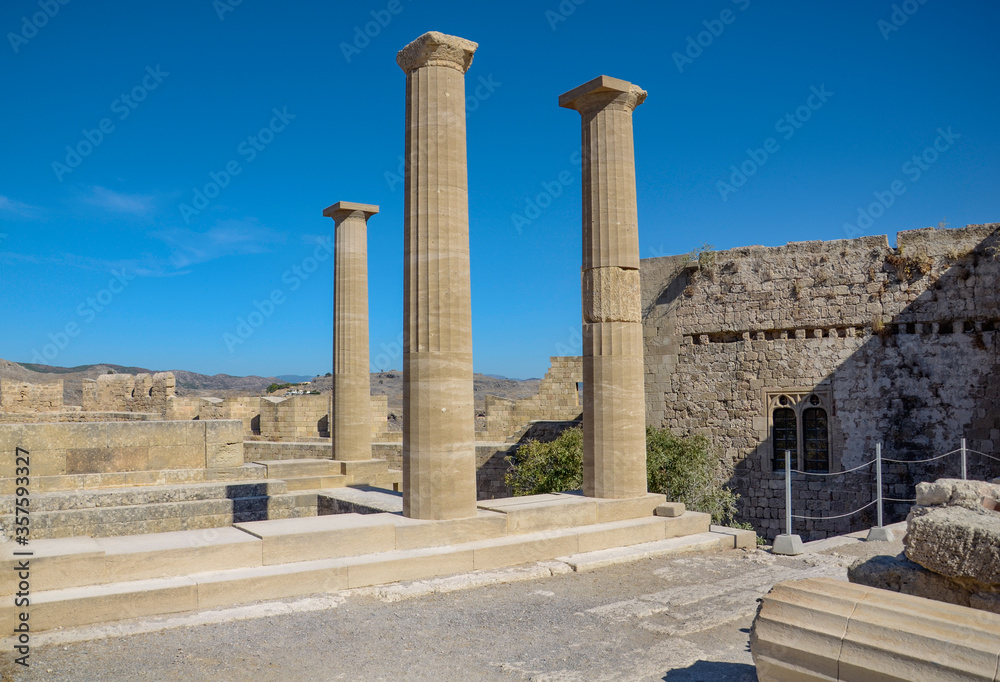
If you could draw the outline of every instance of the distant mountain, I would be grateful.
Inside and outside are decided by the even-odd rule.
[[[211,376],[180,370],[152,370],[140,367],[129,367],[112,364],[85,365],[69,368],[28,363],[15,363],[0,359],[0,378],[11,379],[35,383],[44,383],[60,379],[64,380],[64,402],[70,405],[81,405],[83,379],[95,379],[101,375],[111,373],[126,373],[131,374],[148,373],[152,374],[161,371],[171,371],[175,375],[177,396],[188,396],[211,395],[216,396],[262,394],[271,383],[282,383],[277,377],[262,377],[258,376],[238,377],[221,374]]]
[[[209,396],[222,397],[242,395],[264,395],[268,386],[277,383],[298,383],[312,381],[311,389],[326,394],[332,393],[332,377],[321,376],[287,375],[276,377],[262,377],[258,376],[238,377],[222,374],[211,376],[180,370],[154,370],[110,364],[85,365],[71,368],[25,363],[14,363],[0,359],[0,378],[37,383],[51,382],[60,379],[64,380],[64,402],[69,405],[81,405],[83,379],[95,379],[101,375],[111,373],[154,373],[158,371],[171,371],[175,375],[177,396]],[[482,411],[486,394],[511,399],[525,398],[537,394],[540,379],[514,380],[495,375],[474,374],[475,403],[477,411]],[[402,404],[403,375],[398,371],[371,373],[372,395],[388,395],[390,411],[400,411]]]
[[[314,376],[310,375],[279,375],[275,378],[287,383],[304,383],[312,380]]]

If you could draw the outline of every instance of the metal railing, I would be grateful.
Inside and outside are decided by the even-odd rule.
[[[882,530],[884,517],[884,502],[916,503],[916,498],[901,499],[885,497],[883,493],[883,463],[890,463],[908,465],[929,463],[960,454],[960,472],[962,480],[967,480],[968,462],[968,454],[974,454],[1000,463],[1000,458],[967,448],[967,441],[963,437],[960,448],[939,456],[918,460],[906,460],[890,459],[882,457],[882,443],[877,444],[875,458],[849,470],[829,473],[822,473],[802,471],[791,468],[792,450],[785,450],[785,504],[786,536],[793,537],[793,523],[794,519],[821,521],[845,518],[866,510],[873,506],[877,509],[877,528]],[[876,490],[875,499],[861,507],[848,513],[828,516],[814,516],[796,515],[792,513],[792,474],[816,477],[832,477],[846,475],[866,468],[875,465]]]

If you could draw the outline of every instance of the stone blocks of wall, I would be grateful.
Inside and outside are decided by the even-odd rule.
[[[176,380],[172,372],[151,374],[142,373],[137,375],[119,374],[101,375],[95,380],[83,380],[83,411],[140,412],[153,412],[165,414],[168,408],[168,400],[175,395]]]
[[[272,440],[293,440],[301,438],[329,437],[328,429],[330,405],[330,397],[321,395],[302,395],[285,398],[262,398],[260,404],[260,433],[262,437]]]
[[[556,421],[575,420],[582,412],[578,385],[583,382],[583,366],[581,357],[552,357],[550,368],[540,383],[537,395],[521,400],[510,400],[493,396],[486,396],[486,430],[477,434],[477,439],[501,442],[513,442],[519,439],[532,421],[552,420]]]
[[[741,514],[768,538],[783,532],[784,482],[781,473],[772,471],[768,391],[825,392],[833,402],[828,414],[831,471],[843,471],[873,459],[876,444],[882,443],[886,457],[903,460],[924,459],[955,450],[964,436],[970,449],[995,455],[1000,436],[1000,261],[996,257],[1000,224],[949,230],[926,229],[899,233],[895,250],[884,235],[837,241],[793,243],[783,247],[748,247],[713,253],[699,265],[686,255],[641,261],[647,423],[683,434],[707,435],[732,470],[731,484],[741,496]],[[842,515],[870,503],[874,494],[874,475],[868,470],[830,480],[813,479],[793,485],[795,514],[815,516]],[[913,498],[915,483],[957,474],[956,457],[925,465],[885,464],[885,497]],[[796,531],[811,539],[873,526],[871,510],[844,519],[796,522]],[[999,472],[986,459],[969,456],[970,477],[991,478]],[[887,523],[906,517],[908,503],[886,504]]]
[[[241,466],[243,462],[241,423],[237,421],[199,422],[121,422],[0,425],[0,449],[5,455],[0,461],[0,478],[14,478],[16,471],[14,452],[18,447],[29,452],[31,477],[62,476],[142,471],[227,468]]]
[[[35,384],[5,379],[0,379],[0,412],[12,414],[27,414],[43,412],[56,412],[63,410],[63,393],[64,385],[62,380],[43,384]]]

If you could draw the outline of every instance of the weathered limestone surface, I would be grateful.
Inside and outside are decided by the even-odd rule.
[[[370,389],[367,246],[367,221],[379,211],[377,206],[344,202],[339,202],[324,210],[324,216],[333,218],[336,224],[332,411],[330,417],[330,429],[333,441],[333,459],[346,461],[371,460],[372,424]]]
[[[760,680],[854,680],[858,681],[963,680],[997,681],[1000,659],[1000,616],[920,598],[823,578],[814,578],[777,584],[762,601],[752,629],[750,645]]]
[[[769,539],[783,530],[784,484],[773,470],[767,395],[784,389],[828,391],[831,471],[850,469],[874,458],[875,444],[882,442],[886,458],[915,461],[955,450],[964,436],[970,449],[998,456],[1000,428],[1000,261],[992,256],[1000,241],[997,223],[951,229],[925,229],[899,232],[894,250],[885,236],[794,243],[777,247],[751,246],[704,254],[700,266],[687,255],[646,259],[641,262],[647,422],[683,434],[699,433],[711,439],[733,471],[732,485],[740,495],[741,514]],[[826,481],[794,486],[794,507],[812,516],[846,514],[873,500],[873,478],[867,470]],[[958,456],[923,465],[886,464],[884,496],[912,499],[915,483],[958,474]],[[807,540],[872,527],[876,521],[870,511],[846,519],[796,522],[795,530]],[[989,480],[1000,475],[1000,464],[969,454],[969,477]],[[886,523],[904,520],[910,503],[886,503]]]
[[[63,476],[142,471],[237,467],[243,464],[242,441],[242,424],[237,421],[198,421],[194,422],[130,422],[0,425],[0,451],[12,453],[18,447],[29,451],[32,477]],[[15,462],[12,456],[0,461],[0,479],[15,479]]]
[[[984,500],[1000,499],[1000,486],[984,482],[942,479],[931,483],[922,483],[917,486],[917,506],[913,507],[907,523],[907,533],[904,538],[905,554],[894,557],[881,556],[853,565],[848,573],[852,582],[906,593],[969,607],[1000,613],[1000,512],[985,509]]]
[[[150,374],[129,375],[125,374],[102,375],[95,380],[83,380],[83,411],[126,412],[152,412],[163,414],[167,411],[167,401],[175,395],[176,380],[172,372]]]
[[[397,61],[406,74],[406,156],[404,230],[404,351],[403,438],[404,514],[417,519],[449,519],[475,516],[476,491],[469,246],[468,194],[464,76],[471,63],[478,44],[460,38],[430,31],[400,51]]]
[[[643,385],[643,355],[640,298],[638,229],[632,113],[646,99],[646,92],[631,83],[603,75],[559,97],[560,106],[578,111],[582,116],[583,200],[583,264],[582,275],[584,393],[584,494],[605,498],[638,497],[646,493],[645,416]]]
[[[298,395],[285,398],[262,398],[260,402],[260,432],[262,437],[274,440],[294,440],[329,436],[328,428],[330,409],[330,396],[318,395]]]
[[[63,409],[63,392],[64,386],[62,380],[44,384],[35,384],[5,379],[0,379],[0,412],[21,414],[28,413],[59,411]]]

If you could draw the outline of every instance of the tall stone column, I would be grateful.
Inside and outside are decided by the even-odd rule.
[[[430,31],[398,53],[397,62],[407,75],[406,94],[405,256],[404,269],[403,509],[406,517],[439,520],[476,516],[476,487],[472,353],[465,94],[465,76],[478,44],[456,37]]]
[[[644,101],[647,92],[630,83],[603,75],[559,97],[560,106],[578,111],[582,117],[583,197],[583,261],[582,272],[584,400],[584,495],[602,498],[626,498],[643,496],[647,493],[643,361],[635,168],[632,116],[634,109]]]
[[[332,408],[330,418],[333,446],[333,459],[341,461],[359,461],[372,459],[372,436],[370,392],[367,245],[367,220],[380,211],[378,206],[345,202],[339,202],[324,210],[323,216],[335,219],[334,314],[333,368]]]

